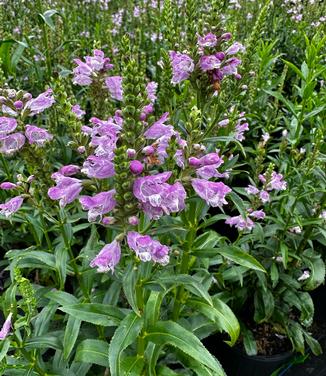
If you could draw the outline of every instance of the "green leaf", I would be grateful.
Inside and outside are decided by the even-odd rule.
[[[224,376],[225,374],[220,364],[207,350],[195,335],[178,324],[171,321],[158,321],[155,326],[149,328],[146,337],[146,339],[159,345],[170,345],[177,348],[190,357],[214,371],[216,376]]]
[[[121,363],[121,369],[123,376],[139,376],[143,375],[142,370],[143,372],[144,365],[145,363],[143,358],[136,356],[133,357],[129,356],[127,357],[123,357]]]
[[[28,351],[34,349],[44,349],[51,348],[57,350],[62,350],[62,343],[60,339],[62,332],[53,332],[42,336],[37,336],[30,339],[29,339],[25,342],[24,349]]]
[[[120,321],[125,317],[121,310],[116,307],[110,305],[95,303],[80,303],[82,304],[64,305],[58,309],[82,321],[88,322],[96,325],[107,326],[114,326],[119,325]]]
[[[50,302],[49,304],[45,306],[42,310],[37,316],[34,324],[35,328],[34,336],[38,336],[42,335],[47,332],[50,324],[50,322],[54,315],[58,307],[58,303]]]
[[[164,284],[173,285],[182,285],[186,289],[193,293],[193,294],[202,298],[210,305],[212,306],[212,300],[209,294],[201,282],[195,279],[195,277],[188,275],[179,274],[179,275],[170,276],[164,277],[159,277],[159,282]]]
[[[151,293],[146,303],[145,309],[144,312],[144,324],[145,328],[150,325],[154,325],[156,321],[158,321],[160,313],[160,309],[162,302],[163,298],[163,294],[161,292],[155,291],[151,291]]]
[[[62,305],[69,305],[73,304],[78,303],[78,299],[73,295],[66,292],[60,291],[50,291],[44,296],[47,298]]]
[[[266,272],[265,268],[252,256],[238,247],[234,246],[224,246],[226,247],[217,248],[216,251],[220,254],[227,259],[232,261],[237,264],[244,266],[250,269],[258,270],[259,271]]]
[[[305,331],[303,331],[304,337],[308,345],[315,356],[318,356],[322,354],[323,352],[322,348],[319,342],[315,339],[309,334]]]
[[[101,340],[91,339],[86,339],[79,344],[76,352],[75,361],[77,362],[90,363],[99,365],[104,367],[108,367],[108,357],[109,346],[107,342]]]
[[[47,26],[49,26],[52,31],[56,30],[55,29],[55,26],[52,19],[53,15],[60,15],[60,14],[57,10],[51,9],[53,10],[49,10],[45,11],[43,14],[38,14],[39,19],[43,21]]]
[[[252,331],[248,329],[243,325],[241,325],[241,330],[243,338],[243,342],[245,350],[247,354],[247,355],[252,356],[257,355],[257,345],[253,335]]]
[[[325,277],[325,265],[323,260],[319,257],[314,257],[316,258],[305,258],[305,259],[308,263],[309,268],[311,274],[309,280],[308,278],[306,282],[304,285],[304,289],[307,290],[313,290],[315,289],[323,283],[324,283]]]
[[[244,205],[244,203],[240,196],[233,191],[229,193],[228,196],[232,201],[238,210],[240,214],[241,214],[243,218],[246,218],[247,214],[246,213],[246,209]]]
[[[66,359],[67,360],[71,352],[72,351],[78,336],[81,324],[81,320],[78,319],[72,316],[69,316],[66,327],[64,336],[63,345],[63,353],[64,359]]]
[[[288,259],[288,248],[286,244],[282,242],[281,242],[280,246],[282,258],[282,262],[283,262],[284,269],[287,269]]]
[[[207,231],[195,239],[194,243],[192,248],[196,249],[213,248],[218,242],[220,238],[220,237],[216,232],[212,231]]]
[[[9,338],[5,338],[7,339],[1,341],[0,344],[0,363],[2,360],[6,355],[9,349],[10,345],[10,340]]]
[[[143,319],[135,314],[136,313],[132,312],[122,320],[119,326],[116,330],[111,340],[109,347],[109,364],[110,368],[111,376],[125,376],[121,371],[121,357],[124,350],[131,344],[135,341],[141,330],[143,325]]]
[[[223,301],[214,296],[213,301],[214,306],[213,307],[205,303],[195,300],[189,300],[186,304],[195,308],[199,312],[206,316],[209,319],[217,324],[217,329],[220,331],[224,331],[229,334],[231,340],[226,342],[233,346],[236,342],[240,332],[240,326],[238,321],[232,310],[226,305]]]
[[[127,298],[129,304],[133,310],[137,315],[141,315],[140,314],[137,304],[136,293],[136,285],[138,277],[138,271],[134,266],[133,262],[131,262],[128,266],[125,272],[125,274],[123,278],[123,285],[122,283],[124,293],[126,298]]]

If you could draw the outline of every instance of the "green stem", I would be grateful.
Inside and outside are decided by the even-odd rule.
[[[86,300],[89,301],[89,295],[86,287],[85,286],[81,277],[81,273],[79,271],[72,249],[64,227],[64,223],[61,223],[62,234],[63,236],[65,246],[68,251],[73,269],[81,289]]]
[[[191,227],[189,230],[188,236],[187,243],[182,255],[179,272],[181,274],[187,274],[189,270],[189,266],[191,257],[190,252],[191,251],[193,242],[195,238],[196,234],[197,231],[195,227]],[[180,285],[177,289],[172,315],[173,321],[177,321],[179,317],[183,298],[184,292],[184,287]]]
[[[140,272],[140,279],[136,285],[135,289],[136,291],[136,297],[137,305],[141,313],[142,314],[144,310],[144,293],[142,279],[142,275]],[[144,357],[145,345],[145,339],[144,330],[142,330],[137,339],[137,355],[140,357]]]

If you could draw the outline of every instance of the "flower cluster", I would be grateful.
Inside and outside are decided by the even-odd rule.
[[[102,74],[113,68],[113,64],[110,64],[110,59],[104,56],[104,52],[97,49],[93,51],[93,56],[85,56],[85,61],[84,62],[80,59],[74,59],[74,63],[78,65],[73,70],[74,77],[73,79],[73,83],[82,86],[88,86],[92,84],[94,80],[95,80]]]
[[[43,147],[46,142],[51,140],[54,137],[46,130],[37,126],[28,124],[24,127],[23,120],[28,116],[32,116],[40,113],[51,106],[54,102],[53,94],[51,89],[49,89],[34,99],[29,93],[17,92],[13,90],[8,90],[2,93],[7,95],[0,97],[0,101],[2,104],[1,110],[5,116],[0,116],[0,153],[7,155],[12,155],[23,147],[27,137],[28,143]]]
[[[241,64],[241,60],[233,55],[243,52],[245,49],[243,45],[238,42],[234,43],[227,48],[225,48],[221,45],[231,39],[231,34],[227,33],[217,36],[211,32],[203,36],[199,36],[197,44],[198,48],[198,52],[200,56],[199,61],[195,62],[188,54],[172,51],[170,53],[170,57],[173,73],[172,84],[176,84],[188,79],[196,67],[202,72],[207,74],[213,86],[217,82],[221,82],[224,77],[232,75],[237,79],[241,79],[241,75],[238,72],[237,68]]]

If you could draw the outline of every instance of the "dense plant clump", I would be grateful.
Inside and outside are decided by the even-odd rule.
[[[0,368],[3,375],[151,375],[225,375],[218,353],[210,353],[203,344],[206,338],[220,332],[220,340],[242,348],[250,355],[270,354],[256,336],[267,327],[271,337],[284,342],[284,347],[303,354],[308,346],[315,355],[322,349],[311,333],[315,309],[310,292],[325,282],[326,176],[325,134],[326,130],[325,5],[317,1],[197,1],[191,0],[93,1],[38,0],[34,2],[17,1],[1,2],[0,81],[0,188],[1,308],[4,322],[0,333]]]

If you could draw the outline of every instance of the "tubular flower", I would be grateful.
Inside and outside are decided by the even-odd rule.
[[[121,250],[120,243],[115,240],[113,242],[104,246],[99,253],[90,263],[91,268],[97,267],[97,271],[101,273],[106,272],[110,270],[113,272],[115,267],[119,262],[121,257]]]

